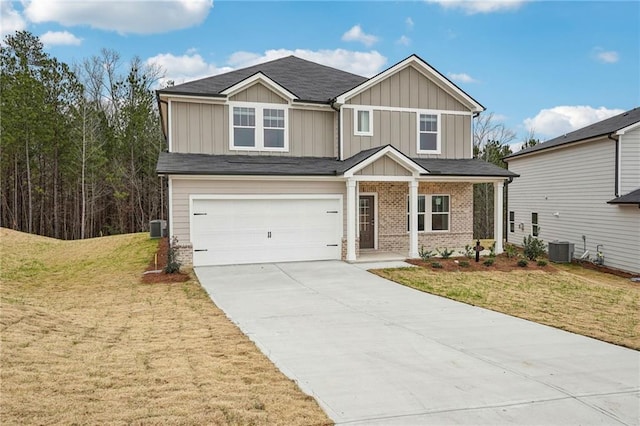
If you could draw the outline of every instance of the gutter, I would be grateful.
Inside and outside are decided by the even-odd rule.
[[[616,198],[619,197],[619,169],[620,167],[619,160],[620,147],[619,136],[616,138],[612,137],[613,133],[607,135],[608,139],[615,141],[615,168],[614,173],[615,171],[614,182],[614,194]]]
[[[338,129],[337,133],[338,151],[338,159],[342,161],[341,154],[342,151],[341,148],[342,141],[341,138],[342,130],[341,132],[342,127],[341,118],[341,107],[335,108],[336,103],[336,99],[335,98],[331,100],[330,99],[329,104],[332,109],[338,113]]]

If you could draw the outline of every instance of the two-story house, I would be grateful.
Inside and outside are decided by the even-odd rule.
[[[497,252],[502,251],[502,206],[504,182],[518,175],[473,157],[472,126],[474,117],[485,109],[482,105],[414,54],[370,79],[291,56],[157,91],[168,152],[161,153],[156,171],[168,179],[169,234],[176,237],[185,263],[205,265],[334,259],[357,261],[364,253],[389,252],[415,258],[421,248],[460,248],[473,242],[473,183],[488,182],[495,184],[495,231]]]
[[[640,107],[522,150],[505,158],[510,170],[522,176],[509,186],[507,239],[519,245],[527,235],[537,236],[546,242],[563,241],[573,244],[575,258],[590,259],[608,266],[640,275]]]

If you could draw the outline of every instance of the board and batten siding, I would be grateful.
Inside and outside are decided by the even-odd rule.
[[[188,102],[172,101],[171,108],[171,152],[196,153],[223,155],[265,155],[335,157],[335,112],[305,109],[288,108],[288,124],[289,152],[239,151],[229,149],[229,107],[223,104]]]
[[[640,127],[619,136],[620,146],[620,195],[626,194],[640,188]]]
[[[172,224],[171,235],[176,236],[181,244],[190,243],[190,236],[189,197],[193,194],[202,195],[225,194],[256,194],[263,195],[274,194],[338,194],[343,195],[343,204],[346,202],[346,186],[344,182],[336,181],[281,181],[267,180],[263,181],[255,180],[230,181],[199,179],[182,179],[178,177],[171,177],[172,193]],[[346,211],[346,206],[343,206],[343,217]],[[347,223],[343,218],[343,229]]]
[[[614,198],[615,168],[615,141],[605,138],[600,140],[515,158],[508,160],[508,169],[520,175],[508,187],[508,211],[515,211],[515,232],[507,231],[508,241],[521,246],[523,238],[532,233],[531,212],[538,212],[539,238],[546,243],[553,241],[567,241],[575,245],[574,257],[579,258],[584,252],[583,234],[586,239],[586,249],[595,258],[597,245],[602,245],[605,266],[640,273],[640,209],[636,206],[623,206],[606,204]],[[523,231],[518,227],[521,222],[524,226]]]
[[[466,107],[445,90],[412,66],[407,67],[393,74],[369,88],[348,99],[346,104],[426,109],[464,111],[470,110]]]
[[[443,113],[441,117],[441,154],[417,154],[417,113],[413,112],[401,111],[373,110],[373,136],[354,136],[354,109],[345,108],[343,112],[344,144],[344,158],[348,158],[364,150],[390,144],[410,157],[415,158],[446,158],[453,159],[472,158],[471,129],[471,115],[455,115]]]
[[[359,171],[355,173],[356,175],[373,176],[411,176],[412,173],[404,167],[399,164],[394,160],[386,156],[385,156],[366,166]]]
[[[256,83],[230,97],[230,101],[236,101],[258,103],[269,103],[286,104],[289,102],[277,94],[260,83]]]

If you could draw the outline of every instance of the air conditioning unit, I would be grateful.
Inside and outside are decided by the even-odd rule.
[[[557,263],[570,263],[573,257],[574,251],[574,244],[564,241],[554,241],[548,243],[548,256],[550,261]]]
[[[167,226],[166,224],[166,220],[151,220],[149,225],[150,229],[150,238],[161,238],[166,236],[166,230]]]

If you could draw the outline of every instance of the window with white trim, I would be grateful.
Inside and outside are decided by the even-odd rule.
[[[450,195],[418,195],[418,232],[438,232],[449,231],[450,227]],[[410,198],[407,196],[407,231],[410,231]]]
[[[540,236],[539,235],[538,214],[537,212],[533,212],[531,213],[532,233],[534,237]]]
[[[229,143],[232,150],[253,150],[284,151],[288,151],[287,120],[287,109],[270,104],[266,105],[253,104],[247,105],[242,105],[230,105],[231,110],[230,115],[231,126],[230,139]]]
[[[418,153],[440,153],[440,136],[439,131],[440,123],[440,116],[437,114],[419,113],[417,122],[418,126],[417,133],[417,149]]]
[[[370,109],[354,109],[354,135],[359,136],[373,136],[373,111]]]

